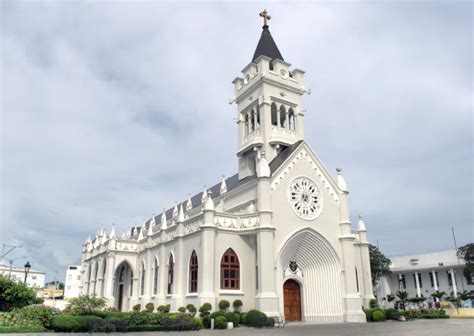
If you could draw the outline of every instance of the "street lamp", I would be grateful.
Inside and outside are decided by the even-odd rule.
[[[25,270],[25,274],[24,283],[26,284],[28,272],[30,271],[31,266],[28,260],[24,266]]]

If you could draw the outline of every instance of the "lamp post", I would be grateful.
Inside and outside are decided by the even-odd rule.
[[[28,272],[30,271],[31,266],[28,260],[24,266],[25,270],[25,274],[24,283],[26,284]]]

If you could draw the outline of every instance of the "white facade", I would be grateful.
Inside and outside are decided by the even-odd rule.
[[[44,287],[45,283],[45,273],[40,271],[30,269],[27,276],[26,283],[28,287],[39,289]],[[10,267],[6,265],[0,264],[0,275],[8,277],[10,276],[13,279],[18,282],[24,282],[25,278],[25,269],[23,268],[12,267],[10,271]]]
[[[303,85],[303,70],[290,70],[290,64],[283,61],[266,25],[253,59],[234,81],[238,126],[238,173],[163,212],[121,236],[117,236],[114,226],[109,236],[101,228],[93,240],[88,238],[82,248],[82,293],[107,298],[109,305],[128,311],[136,303],[170,304],[173,311],[190,303],[198,307],[208,301],[216,310],[219,300],[243,300],[243,310],[258,309],[272,316],[318,323],[351,322],[366,322],[362,308],[373,298],[368,247],[365,225],[360,217],[357,230],[352,229],[348,207],[348,190],[339,169],[335,179],[304,140],[304,117],[301,97],[308,92]]]
[[[80,293],[81,279],[81,266],[69,266],[66,272],[66,277],[64,287],[64,298],[67,299],[72,298],[79,297]]]
[[[399,256],[391,258],[392,263],[391,267],[392,275],[389,277],[383,277],[377,289],[377,297],[380,303],[386,305],[384,298],[389,294],[394,294],[399,290],[407,292],[409,297],[423,296],[428,298],[426,303],[433,303],[434,299],[431,296],[436,290],[443,291],[450,295],[456,296],[460,292],[467,291],[469,292],[474,290],[474,285],[468,283],[463,275],[463,271],[465,263],[463,259],[458,260],[455,250],[450,250],[423,254]]]

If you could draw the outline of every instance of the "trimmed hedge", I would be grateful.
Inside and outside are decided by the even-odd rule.
[[[240,319],[240,315],[235,313],[229,312],[225,314],[225,316],[227,320],[227,322],[232,322],[234,327],[238,327],[239,325]]]
[[[383,312],[379,310],[377,310],[373,312],[373,316],[372,317],[374,322],[378,322],[386,320],[385,319],[385,317]]]
[[[51,329],[56,332],[90,332],[97,325],[105,321],[99,317],[95,316],[79,316],[61,315],[58,316],[54,316],[51,321]]]
[[[0,326],[0,334],[7,333],[40,333],[48,331],[43,327],[39,325],[32,325],[30,326]]]
[[[246,315],[246,325],[256,327],[260,327],[267,326],[267,322],[268,323],[266,314],[258,310],[250,310]]]
[[[217,316],[215,320],[214,328],[215,327],[217,329],[226,329],[227,327],[227,320],[225,316]]]

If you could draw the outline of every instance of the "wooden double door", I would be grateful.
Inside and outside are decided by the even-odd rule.
[[[300,285],[294,280],[290,279],[285,282],[283,287],[284,295],[284,312],[286,321],[301,321],[301,296]]]

